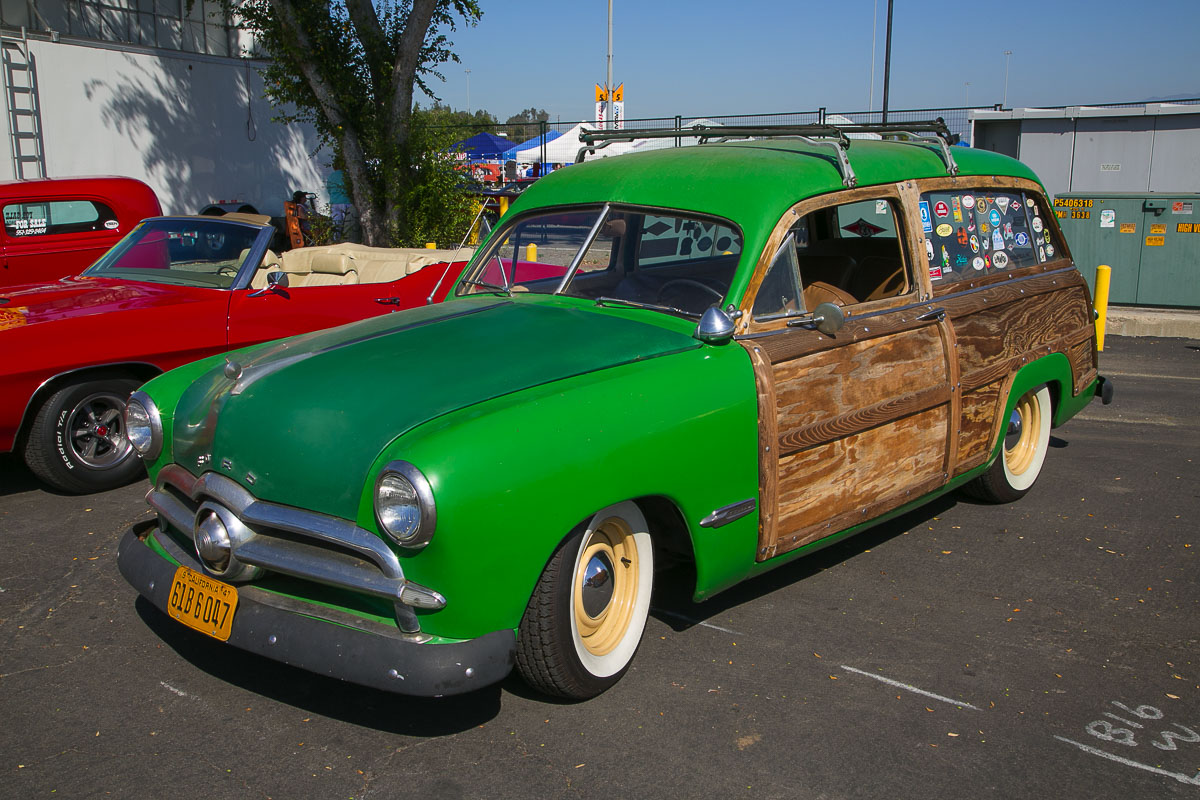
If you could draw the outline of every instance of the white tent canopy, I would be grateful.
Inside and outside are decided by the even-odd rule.
[[[545,162],[567,164],[574,163],[580,148],[584,146],[580,139],[581,130],[589,124],[581,122],[546,144],[545,151]],[[595,153],[587,155],[589,159],[623,154],[635,148],[635,142],[613,142]],[[540,144],[516,151],[514,155],[515,160],[524,164],[536,163],[542,158]]]
[[[591,127],[590,123],[580,123],[545,145],[545,162],[568,164],[574,162],[579,150],[583,145],[579,138],[581,130],[585,127]],[[624,154],[630,152],[638,152],[675,147],[676,141],[674,137],[661,138],[637,139],[630,141],[614,141],[586,156],[587,160]],[[688,127],[695,125],[715,126],[719,124],[710,120],[701,118],[692,121],[680,131],[679,142],[680,146],[690,146],[699,144],[699,137],[687,135]],[[541,157],[541,149],[539,144],[516,151],[514,155],[516,161],[523,164],[537,163]]]

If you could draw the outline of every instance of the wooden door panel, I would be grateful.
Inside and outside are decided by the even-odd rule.
[[[811,331],[797,330],[780,334],[769,349],[753,349],[759,359],[768,352],[797,354],[766,366],[760,379],[770,377],[770,392],[759,392],[763,411],[775,411],[763,470],[774,482],[774,514],[763,523],[758,558],[769,558],[867,520],[939,486],[946,480],[952,409],[956,408],[948,375],[946,331],[941,323],[914,323],[911,311],[902,311],[904,325],[888,324],[886,317],[846,326],[862,334],[837,341]],[[823,345],[825,349],[806,348],[806,338]]]
[[[949,406],[943,404],[883,425],[786,456],[779,461],[779,506],[778,537],[771,552],[777,555],[872,518],[936,488],[945,482],[944,464]]]

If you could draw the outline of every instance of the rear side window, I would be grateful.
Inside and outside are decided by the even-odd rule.
[[[118,225],[116,214],[106,205],[96,201],[81,199],[70,200],[38,201],[11,203],[3,206],[3,217],[6,235],[17,238],[98,231],[116,229]]]
[[[928,192],[921,195],[921,213],[931,280],[935,285],[1044,263],[1060,255],[1061,246],[1046,220],[1045,213],[1033,195],[1017,190],[986,189],[978,191],[948,190]]]

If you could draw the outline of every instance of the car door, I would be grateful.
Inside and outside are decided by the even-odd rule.
[[[464,266],[464,262],[456,262],[448,267],[441,264],[430,265],[402,278],[386,282],[321,285],[295,285],[263,291],[253,288],[235,290],[231,299],[228,324],[229,346],[233,348],[344,324],[366,318],[426,304],[428,300],[439,301],[444,298]],[[310,280],[312,276],[288,276],[295,284]]]
[[[930,292],[921,251],[923,240],[908,222],[899,187],[857,189],[798,204],[786,213],[773,232],[742,306],[745,333],[739,337],[755,364],[760,410],[760,561],[866,522],[942,486],[950,473],[957,416],[951,331],[942,311],[929,303]],[[832,334],[819,331],[813,311],[824,302],[839,306],[846,319],[841,328]]]

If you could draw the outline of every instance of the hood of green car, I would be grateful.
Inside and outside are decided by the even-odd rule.
[[[173,459],[196,474],[211,470],[231,476],[261,498],[353,519],[371,465],[394,438],[438,416],[507,394],[560,379],[700,346],[691,336],[688,323],[647,310],[598,308],[578,299],[530,295],[467,298],[367,320],[234,353],[186,388],[174,411]]]

